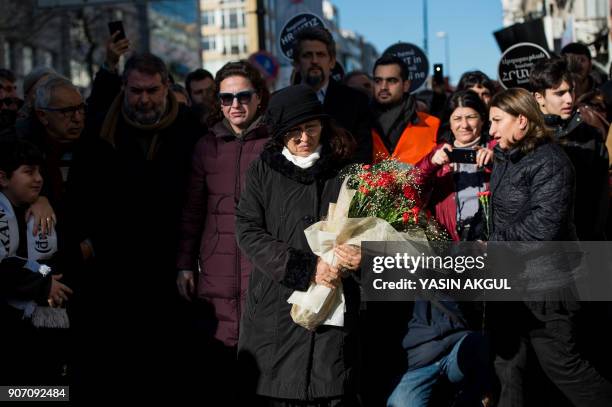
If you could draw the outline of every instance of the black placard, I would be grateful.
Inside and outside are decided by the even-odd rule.
[[[314,14],[310,13],[302,13],[293,17],[285,23],[279,37],[279,45],[282,52],[289,60],[293,60],[293,49],[297,33],[306,28],[319,26],[324,28],[325,26],[321,18]]]
[[[411,86],[409,92],[412,92],[420,87],[427,79],[429,72],[429,62],[427,57],[421,49],[415,45],[410,43],[404,43],[400,42],[391,46],[384,51],[384,54],[392,54],[397,56],[404,60],[408,68],[408,77],[411,81]]]
[[[529,90],[529,77],[531,69],[538,61],[550,58],[549,54],[545,49],[538,45],[533,43],[519,43],[510,47],[502,54],[498,68],[499,81],[504,88],[522,87]]]

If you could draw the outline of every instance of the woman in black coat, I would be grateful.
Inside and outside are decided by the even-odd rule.
[[[250,277],[245,308],[242,315],[238,348],[239,358],[249,391],[257,395],[259,404],[269,406],[313,405],[346,406],[353,405],[357,356],[355,332],[359,302],[358,286],[352,278],[342,278],[338,265],[330,265],[311,252],[303,230],[326,215],[330,202],[336,202],[341,183],[339,171],[349,159],[355,145],[352,136],[332,126],[313,90],[303,84],[279,90],[271,99],[266,118],[273,137],[249,170],[236,212],[236,231],[238,244],[255,267]],[[312,332],[293,322],[290,315],[291,305],[286,301],[294,290],[306,291],[311,281],[333,287],[342,281],[346,302],[344,327],[321,326]],[[361,261],[360,251],[342,245],[336,252],[340,265],[355,270]]]
[[[504,303],[491,303],[488,309],[496,353],[496,371],[501,384],[500,406],[523,406],[523,375],[527,362],[528,347],[532,348],[545,374],[575,406],[612,406],[612,386],[576,351],[575,332],[575,321],[579,305],[567,260],[562,251],[543,255],[542,248],[549,247],[542,243],[516,244],[507,245],[518,253],[512,262],[527,288],[526,302]],[[533,96],[524,89],[509,89],[495,96],[490,104],[491,136],[498,141],[491,181],[493,230],[489,241],[523,242],[571,241],[576,239],[573,217],[575,176],[573,166],[561,147],[553,142],[551,132],[544,124],[544,119]]]

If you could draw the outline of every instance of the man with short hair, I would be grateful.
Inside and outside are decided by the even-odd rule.
[[[200,68],[193,71],[188,74],[185,80],[185,87],[191,100],[193,110],[203,123],[207,122],[208,117],[214,108],[215,104],[216,85],[213,76],[209,71]]]
[[[45,138],[54,143],[61,144],[71,143],[77,140],[80,136],[84,128],[85,110],[85,105],[82,97],[78,89],[68,79],[56,75],[52,75],[43,81],[43,83],[37,88],[34,101],[34,109],[37,119],[42,125],[45,131]]]
[[[133,55],[126,61],[121,79],[122,89],[113,89],[117,94],[108,111],[100,116],[102,121],[88,129],[93,134],[82,140],[79,151],[75,153],[70,189],[77,198],[84,222],[80,233],[90,239],[97,264],[103,275],[91,276],[83,297],[89,325],[82,330],[102,342],[97,355],[82,355],[98,359],[82,362],[85,369],[100,368],[86,372],[88,384],[94,384],[93,378],[113,380],[125,386],[134,377],[144,377],[144,382],[158,380],[170,392],[172,380],[177,379],[172,362],[171,352],[176,344],[163,340],[155,331],[160,327],[176,333],[178,295],[174,281],[178,223],[188,180],[194,146],[204,130],[186,106],[178,103],[169,88],[169,70],[160,58],[150,53]],[[93,321],[111,318],[113,329],[99,325]],[[100,279],[114,282],[112,291],[95,282]],[[147,354],[152,346],[156,349],[155,354]]]
[[[185,86],[193,104],[198,105],[212,106],[214,101],[215,89],[215,84],[213,75],[208,71],[204,69],[197,69],[188,74],[185,81]]]
[[[436,146],[436,137],[440,122],[436,117],[417,111],[415,98],[408,93],[412,82],[408,78],[408,70],[403,60],[396,56],[388,54],[384,55],[375,62],[373,74],[374,80],[374,110],[375,122],[372,130],[373,150],[373,160],[377,162],[390,156],[406,163],[414,165],[430,152]]]
[[[353,162],[371,162],[372,148],[369,126],[370,117],[367,98],[363,93],[331,79],[331,72],[336,64],[336,51],[335,42],[330,32],[322,27],[312,27],[302,30],[297,34],[293,52],[294,68],[301,78],[301,82],[312,87],[315,91],[324,108],[324,112],[332,117],[336,123],[350,132],[357,142],[357,149]]]
[[[561,55],[567,59],[568,63],[568,70],[574,74],[574,90],[575,98],[577,99],[584,94],[595,89],[598,85],[591,74],[592,70],[592,59],[590,51],[588,47],[581,43],[575,42],[568,44],[561,49]]]
[[[606,240],[604,235],[608,204],[608,152],[604,143],[605,136],[594,127],[587,124],[581,116],[580,111],[575,109],[574,83],[565,60],[558,58],[539,62],[532,69],[529,82],[531,88],[543,114],[547,125],[555,130],[555,136],[570,158],[576,170],[576,189],[575,218],[576,230],[580,240]]]

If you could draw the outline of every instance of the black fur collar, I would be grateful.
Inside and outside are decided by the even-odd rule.
[[[293,180],[302,184],[310,184],[318,180],[334,177],[338,172],[337,166],[334,165],[334,161],[329,146],[323,145],[320,158],[315,162],[313,166],[307,169],[302,169],[291,162],[284,156],[279,148],[274,146],[267,146],[263,151],[260,158],[274,170]]]

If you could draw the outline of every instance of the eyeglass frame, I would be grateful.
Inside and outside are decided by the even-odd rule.
[[[284,135],[285,138],[296,143],[300,142],[303,134],[305,133],[309,138],[311,138],[322,132],[323,128],[323,124],[319,121],[315,126],[305,127],[304,128],[300,127],[296,127],[287,131]],[[296,132],[294,136],[290,136],[292,132]],[[299,134],[297,133],[299,130]]]
[[[77,105],[60,108],[44,107],[40,107],[36,109],[40,110],[60,113],[64,119],[70,119],[74,118],[75,114],[77,111],[84,115],[87,107],[87,103],[82,103]]]
[[[233,106],[234,100],[238,100],[238,104],[245,105],[251,102],[253,95],[257,94],[257,91],[253,89],[244,90],[236,93],[224,92],[220,92],[217,97],[221,106],[228,107]],[[225,104],[222,100],[224,96],[231,96],[232,96],[231,102]],[[241,101],[241,96],[246,95],[249,99],[245,101]]]

